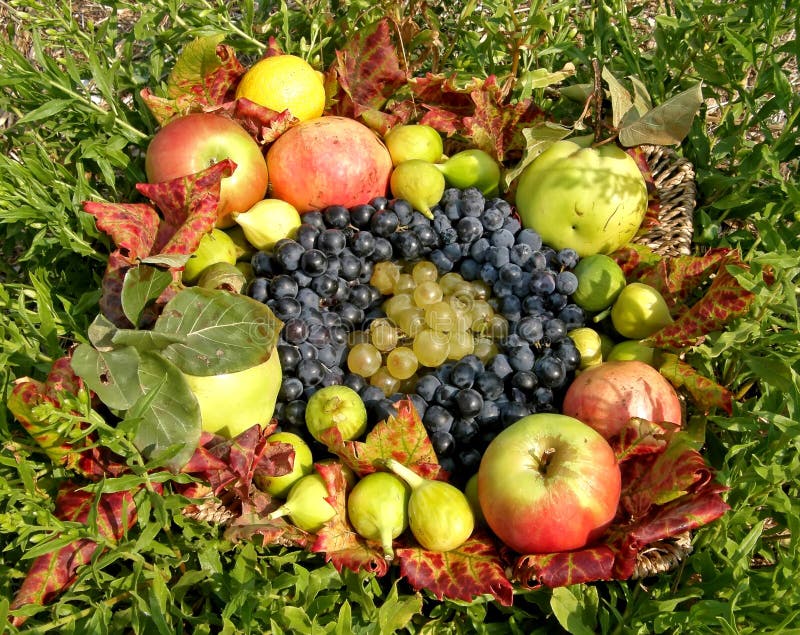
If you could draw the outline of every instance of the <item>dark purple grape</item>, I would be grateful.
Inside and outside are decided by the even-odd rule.
[[[294,370],[302,358],[300,353],[297,347],[285,344],[277,344],[277,351],[283,372],[290,372]]]
[[[350,224],[350,216],[349,211],[346,207],[339,205],[333,205],[324,209],[322,212],[324,220],[327,226],[331,228],[343,229]]]
[[[332,228],[324,230],[320,233],[316,240],[316,248],[328,255],[338,255],[345,248],[347,241],[344,233],[339,229]]]
[[[356,227],[360,229],[364,229],[368,227],[372,216],[376,210],[372,205],[366,204],[358,205],[350,208],[350,222]]]
[[[476,390],[471,388],[465,388],[456,393],[454,401],[462,417],[467,418],[475,417],[481,410],[484,400],[480,393]]]
[[[304,387],[302,381],[295,377],[284,377],[277,398],[284,402],[288,402],[298,399],[302,394]]]
[[[449,432],[454,420],[452,413],[448,409],[436,404],[428,406],[422,419],[422,421],[427,431],[432,434],[439,432]]]
[[[300,259],[300,266],[303,272],[312,277],[315,277],[324,274],[327,270],[328,258],[325,253],[317,249],[311,249],[303,253]]]
[[[380,237],[389,237],[396,231],[399,225],[399,220],[397,214],[393,211],[389,209],[382,209],[377,211],[372,217],[370,223],[370,228],[373,234]]]
[[[269,297],[269,279],[264,277],[255,277],[250,283],[248,287],[247,294],[254,299],[263,303],[267,301]]]

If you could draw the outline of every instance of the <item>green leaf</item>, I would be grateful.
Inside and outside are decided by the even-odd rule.
[[[559,587],[554,589],[550,604],[554,614],[562,627],[572,635],[593,635],[595,631],[597,606],[597,588],[583,585],[575,585],[567,587]]]
[[[240,371],[261,363],[268,359],[276,343],[283,323],[275,317],[267,306],[246,296],[234,294],[224,291],[193,287],[181,291],[165,305],[163,312],[154,325],[154,332],[185,336],[185,342],[168,346],[164,352],[165,356],[187,374],[206,376]]]
[[[523,158],[511,169],[506,172],[503,177],[505,187],[508,188],[530,163],[552,144],[568,136],[573,130],[550,122],[541,123],[523,129],[522,133],[525,143]]]
[[[118,329],[111,321],[102,314],[98,314],[89,326],[87,332],[88,339],[97,349],[104,350],[109,350],[114,348],[114,344],[113,339]]]
[[[575,68],[573,64],[568,63],[559,71],[550,71],[545,68],[539,68],[522,74],[520,80],[526,88],[533,89],[544,88],[563,81],[567,78],[575,75]]]
[[[606,66],[602,70],[602,77],[608,85],[612,104],[612,124],[616,129],[625,116],[633,107],[633,102],[629,92]]]
[[[201,435],[201,419],[199,405],[183,375],[177,367],[157,353],[143,353],[138,368],[141,396],[128,414],[140,419],[133,442],[142,454],[151,461],[160,462],[164,461],[166,466],[175,471],[181,468],[194,453]]]
[[[126,410],[132,406],[139,397],[137,374],[140,362],[138,351],[132,347],[99,351],[87,344],[80,344],[73,353],[72,368],[86,383],[89,388],[94,391],[103,403],[111,409]]]
[[[619,132],[620,143],[624,146],[631,147],[643,144],[666,145],[679,145],[689,132],[692,122],[702,103],[702,86],[699,82],[693,87],[678,94],[652,109],[635,121],[621,128]]]
[[[115,346],[132,346],[141,352],[154,351],[162,351],[171,344],[182,343],[186,341],[186,337],[182,335],[175,335],[144,330],[124,329],[119,329],[113,334],[112,341]]]
[[[158,298],[161,294],[172,282],[172,274],[168,271],[149,266],[141,265],[129,269],[124,276],[121,295],[121,301],[123,312],[133,325],[138,325],[143,311],[150,303]]]
[[[170,268],[176,268],[183,267],[192,255],[191,253],[184,254],[180,253],[167,253],[165,254],[158,254],[145,257],[139,261],[143,264],[147,264]]]

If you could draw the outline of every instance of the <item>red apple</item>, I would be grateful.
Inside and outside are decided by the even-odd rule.
[[[229,117],[212,113],[193,113],[172,120],[158,131],[149,144],[145,158],[145,169],[149,183],[166,181],[195,174],[225,159],[230,159],[237,165],[232,175],[222,180],[217,227],[229,227],[235,223],[230,216],[231,212],[244,212],[265,196],[268,184],[268,174],[266,161],[260,147],[245,129]]]
[[[302,122],[282,134],[271,146],[267,154],[272,196],[288,202],[301,213],[334,205],[349,207],[367,203],[372,199],[386,194],[392,169],[391,157],[386,147],[374,132],[366,126],[352,119],[336,116],[324,116]]]
[[[489,527],[508,547],[521,554],[550,553],[580,549],[597,539],[614,518],[620,497],[621,481],[620,469],[611,446],[600,434],[576,419],[562,415],[541,413],[524,417],[499,433],[488,445],[478,470],[478,496],[482,512]]]
[[[670,422],[681,426],[682,410],[678,395],[667,379],[651,366],[638,360],[621,360],[605,362],[582,371],[572,382],[565,395],[562,408],[563,414],[576,418],[595,429],[608,440],[614,437],[634,417],[656,422]]]

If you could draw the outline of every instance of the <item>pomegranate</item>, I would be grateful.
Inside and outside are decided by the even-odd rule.
[[[335,116],[324,116],[302,122],[281,135],[272,145],[267,154],[267,161],[272,197],[281,199],[291,204],[301,213],[334,205],[352,206],[367,203],[373,198],[386,195],[392,167],[391,157],[386,147],[371,129],[352,119]]]
[[[673,386],[659,372],[649,365],[638,360],[607,361],[582,371],[571,384],[565,395],[562,408],[563,414],[576,418],[593,428],[608,440],[617,435],[628,421],[634,417],[656,422],[670,422],[681,426],[682,419],[681,403]]]

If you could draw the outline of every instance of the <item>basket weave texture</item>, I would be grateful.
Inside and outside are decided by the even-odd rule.
[[[690,161],[677,155],[675,151],[664,146],[644,145],[643,150],[657,190],[659,202],[658,216],[659,224],[651,228],[645,233],[634,239],[635,243],[650,247],[657,253],[664,256],[673,256],[688,255],[692,252],[693,220],[697,193],[694,167]]]

